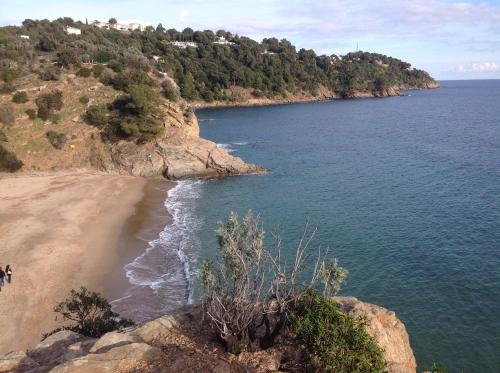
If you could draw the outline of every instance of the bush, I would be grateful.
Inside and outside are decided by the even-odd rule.
[[[100,78],[102,75],[104,71],[105,67],[103,65],[99,64],[93,66],[92,71],[95,78]]]
[[[177,102],[180,96],[180,92],[178,87],[172,80],[168,79],[165,79],[161,84],[162,89],[162,93],[165,97],[166,98],[171,101]]]
[[[307,363],[311,371],[328,372],[385,372],[386,367],[381,350],[374,340],[365,330],[365,320],[357,319],[343,312],[333,300],[321,296],[313,289],[309,289],[298,297],[298,301],[290,313],[290,327],[295,344],[307,352]]]
[[[2,69],[0,73],[0,77],[4,82],[9,83],[13,82],[13,81],[19,77],[19,71],[15,69],[7,68],[3,69]]]
[[[54,311],[62,316],[62,323],[70,322],[59,329],[67,329],[81,334],[88,337],[98,338],[108,332],[116,330],[120,328],[130,326],[134,324],[131,320],[125,319],[120,319],[118,314],[113,312],[109,303],[102,295],[96,292],[90,292],[85,287],[81,287],[79,291],[71,290],[68,298],[55,306]]]
[[[108,117],[108,110],[107,105],[103,104],[99,104],[97,105],[91,105],[87,110],[85,114],[84,118],[87,123],[98,127],[102,127],[106,124],[108,120],[107,115]]]
[[[26,110],[26,114],[28,115],[29,119],[34,120],[37,118],[37,111],[34,109],[31,108]]]
[[[67,141],[67,137],[65,134],[56,132],[56,131],[51,130],[46,133],[46,136],[48,140],[54,148],[61,150],[64,146]]]
[[[79,97],[79,102],[84,105],[89,104],[87,103],[91,100],[90,99],[88,96],[84,95]]]
[[[62,71],[58,68],[54,66],[50,66],[40,70],[38,74],[41,80],[48,81],[55,81],[59,80],[61,72]]]
[[[10,82],[5,82],[7,83],[3,83],[0,87],[0,94],[9,94],[15,91],[15,89],[16,89],[14,84]]]
[[[88,78],[92,74],[92,70],[88,68],[82,67],[84,68],[80,68],[77,72],[76,75],[82,77]]]
[[[7,150],[1,145],[0,146],[0,171],[3,172],[14,172],[18,170],[23,167],[23,162],[17,159],[17,157],[12,153]]]
[[[123,71],[124,65],[121,61],[117,60],[114,59],[114,60],[109,61],[107,65],[110,68],[115,72],[119,73]]]
[[[8,105],[4,105],[0,107],[0,122],[6,124],[4,125],[10,126],[14,124],[16,118],[16,114],[14,109],[12,106]]]
[[[217,231],[220,254],[215,265],[209,261],[203,263],[202,278],[205,295],[203,302],[205,316],[214,330],[230,352],[237,353],[243,350],[253,350],[272,346],[277,338],[289,326],[289,313],[303,290],[323,283],[323,296],[335,294],[347,274],[346,270],[337,266],[336,260],[325,263],[325,256],[318,252],[316,264],[312,272],[311,279],[307,284],[298,284],[298,277],[305,269],[310,257],[305,251],[314,233],[308,237],[306,226],[296,249],[295,262],[290,266],[286,266],[281,259],[281,239],[277,236],[274,249],[270,251],[264,248],[264,232],[258,219],[249,212],[240,224],[236,214],[232,213],[226,223],[220,223]],[[261,325],[265,325],[265,334],[257,332]]]
[[[62,109],[63,105],[63,99],[62,101],[63,96],[61,91],[56,90],[51,93],[45,93],[38,97],[35,101],[38,108],[38,117],[44,120],[48,120],[54,113],[54,111],[58,111]]]
[[[57,58],[56,62],[58,66],[63,67],[68,69],[72,67],[72,66],[76,66],[76,67],[80,66],[80,59],[76,52],[73,50],[64,50],[62,51],[57,53]]]
[[[5,133],[5,132],[0,129],[0,142],[8,142],[8,139]]]
[[[15,103],[24,103],[28,102],[28,96],[26,92],[22,91],[17,91],[13,96],[12,101]]]
[[[99,51],[95,53],[95,59],[97,62],[104,63],[108,62],[113,59],[114,55],[114,54],[108,51]]]

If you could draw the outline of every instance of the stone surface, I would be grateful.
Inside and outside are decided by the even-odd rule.
[[[140,343],[144,341],[138,336],[130,333],[124,333],[116,331],[107,333],[97,340],[93,345],[89,352],[94,353],[98,353],[102,352],[106,349],[108,349],[132,343]]]
[[[16,370],[21,371],[26,371],[34,369],[40,366],[24,352],[11,352],[0,357],[0,372],[11,372]]]
[[[163,355],[160,349],[156,348],[144,343],[132,343],[130,344],[114,347],[103,353],[99,353],[89,354],[69,361],[52,369],[51,373],[83,373],[106,372],[168,372],[162,365]]]
[[[397,317],[395,313],[377,305],[362,302],[353,297],[334,297],[335,302],[339,304],[344,311],[355,317],[366,317],[367,321],[367,331],[376,341],[383,351],[383,356],[387,363],[389,373],[416,373],[416,361],[410,345],[408,334],[404,325]]]

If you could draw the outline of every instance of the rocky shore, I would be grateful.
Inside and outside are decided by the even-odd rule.
[[[279,372],[283,363],[292,358],[294,351],[286,346],[276,346],[256,353],[245,352],[235,355],[224,352],[220,345],[213,340],[213,336],[202,320],[202,314],[200,306],[188,306],[149,322],[121,331],[108,333],[98,339],[89,338],[70,331],[62,331],[52,335],[34,347],[25,351],[11,352],[0,357],[0,372],[20,372],[41,373],[50,371],[54,373],[103,372],[201,372],[236,373],[251,372],[255,373],[272,372]],[[405,327],[393,312],[378,306],[362,302],[352,297],[336,297],[335,299],[344,311],[356,317],[366,317],[368,333],[373,337],[383,350],[383,354],[389,373],[416,373],[416,364]]]

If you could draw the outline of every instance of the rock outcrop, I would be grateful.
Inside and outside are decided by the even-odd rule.
[[[174,180],[196,177],[214,177],[266,172],[264,168],[256,165],[246,163],[238,157],[231,156],[227,151],[219,148],[212,142],[199,137],[199,131],[198,122],[194,114],[185,115],[178,105],[171,103],[164,105],[165,118],[164,123],[165,130],[161,137],[149,143],[138,145],[129,141],[122,141],[116,144],[111,144],[106,148],[106,152],[101,157],[101,169],[110,172],[126,173],[135,176],[142,176],[146,177],[162,175],[169,179]]]
[[[72,332],[64,331],[53,334],[34,348],[24,352],[12,352],[0,357],[0,372],[62,373],[112,372],[181,372],[254,373],[279,371],[285,352],[278,347],[256,352],[244,352],[238,355],[226,353],[214,339],[206,324],[202,322],[202,315],[200,306],[186,306],[186,307],[144,324],[120,331],[108,333],[98,339],[87,338]],[[405,327],[393,312],[378,306],[365,303],[351,297],[335,297],[334,299],[344,311],[356,317],[365,317],[367,321],[367,330],[375,339],[383,350],[389,373],[415,373],[416,365]]]
[[[416,362],[409,340],[409,336],[404,325],[396,316],[395,312],[391,311],[379,306],[362,302],[353,297],[335,297],[334,299],[341,307],[346,312],[352,316],[357,317],[365,317],[367,321],[366,330],[376,341],[383,351],[383,354],[388,366],[388,371],[395,373],[412,373],[416,372]]]

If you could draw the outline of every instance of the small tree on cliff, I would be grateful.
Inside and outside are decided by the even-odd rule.
[[[56,317],[57,320],[66,324],[58,330],[65,329],[73,331],[89,337],[97,338],[108,332],[134,324],[131,320],[125,319],[121,319],[118,314],[112,311],[111,306],[107,300],[100,294],[96,292],[88,291],[85,287],[81,287],[79,291],[71,290],[68,298],[55,306],[54,311],[62,316],[62,320]]]
[[[296,306],[300,293],[306,289],[322,284],[324,296],[335,295],[348,272],[338,265],[336,259],[326,263],[326,252],[318,251],[315,261],[307,251],[316,231],[308,235],[308,225],[306,224],[295,251],[295,259],[291,266],[286,266],[281,255],[281,238],[276,235],[274,248],[271,252],[264,248],[264,231],[258,219],[249,212],[240,223],[236,214],[232,213],[226,223],[220,222],[218,230],[219,254],[216,263],[205,262],[202,271],[202,278],[205,292],[204,311],[212,327],[230,352],[237,353],[244,350],[255,350],[272,346],[279,335],[289,324],[289,311]],[[299,277],[311,262],[315,263],[309,283],[299,283]],[[257,332],[262,326],[266,330],[262,333]]]

